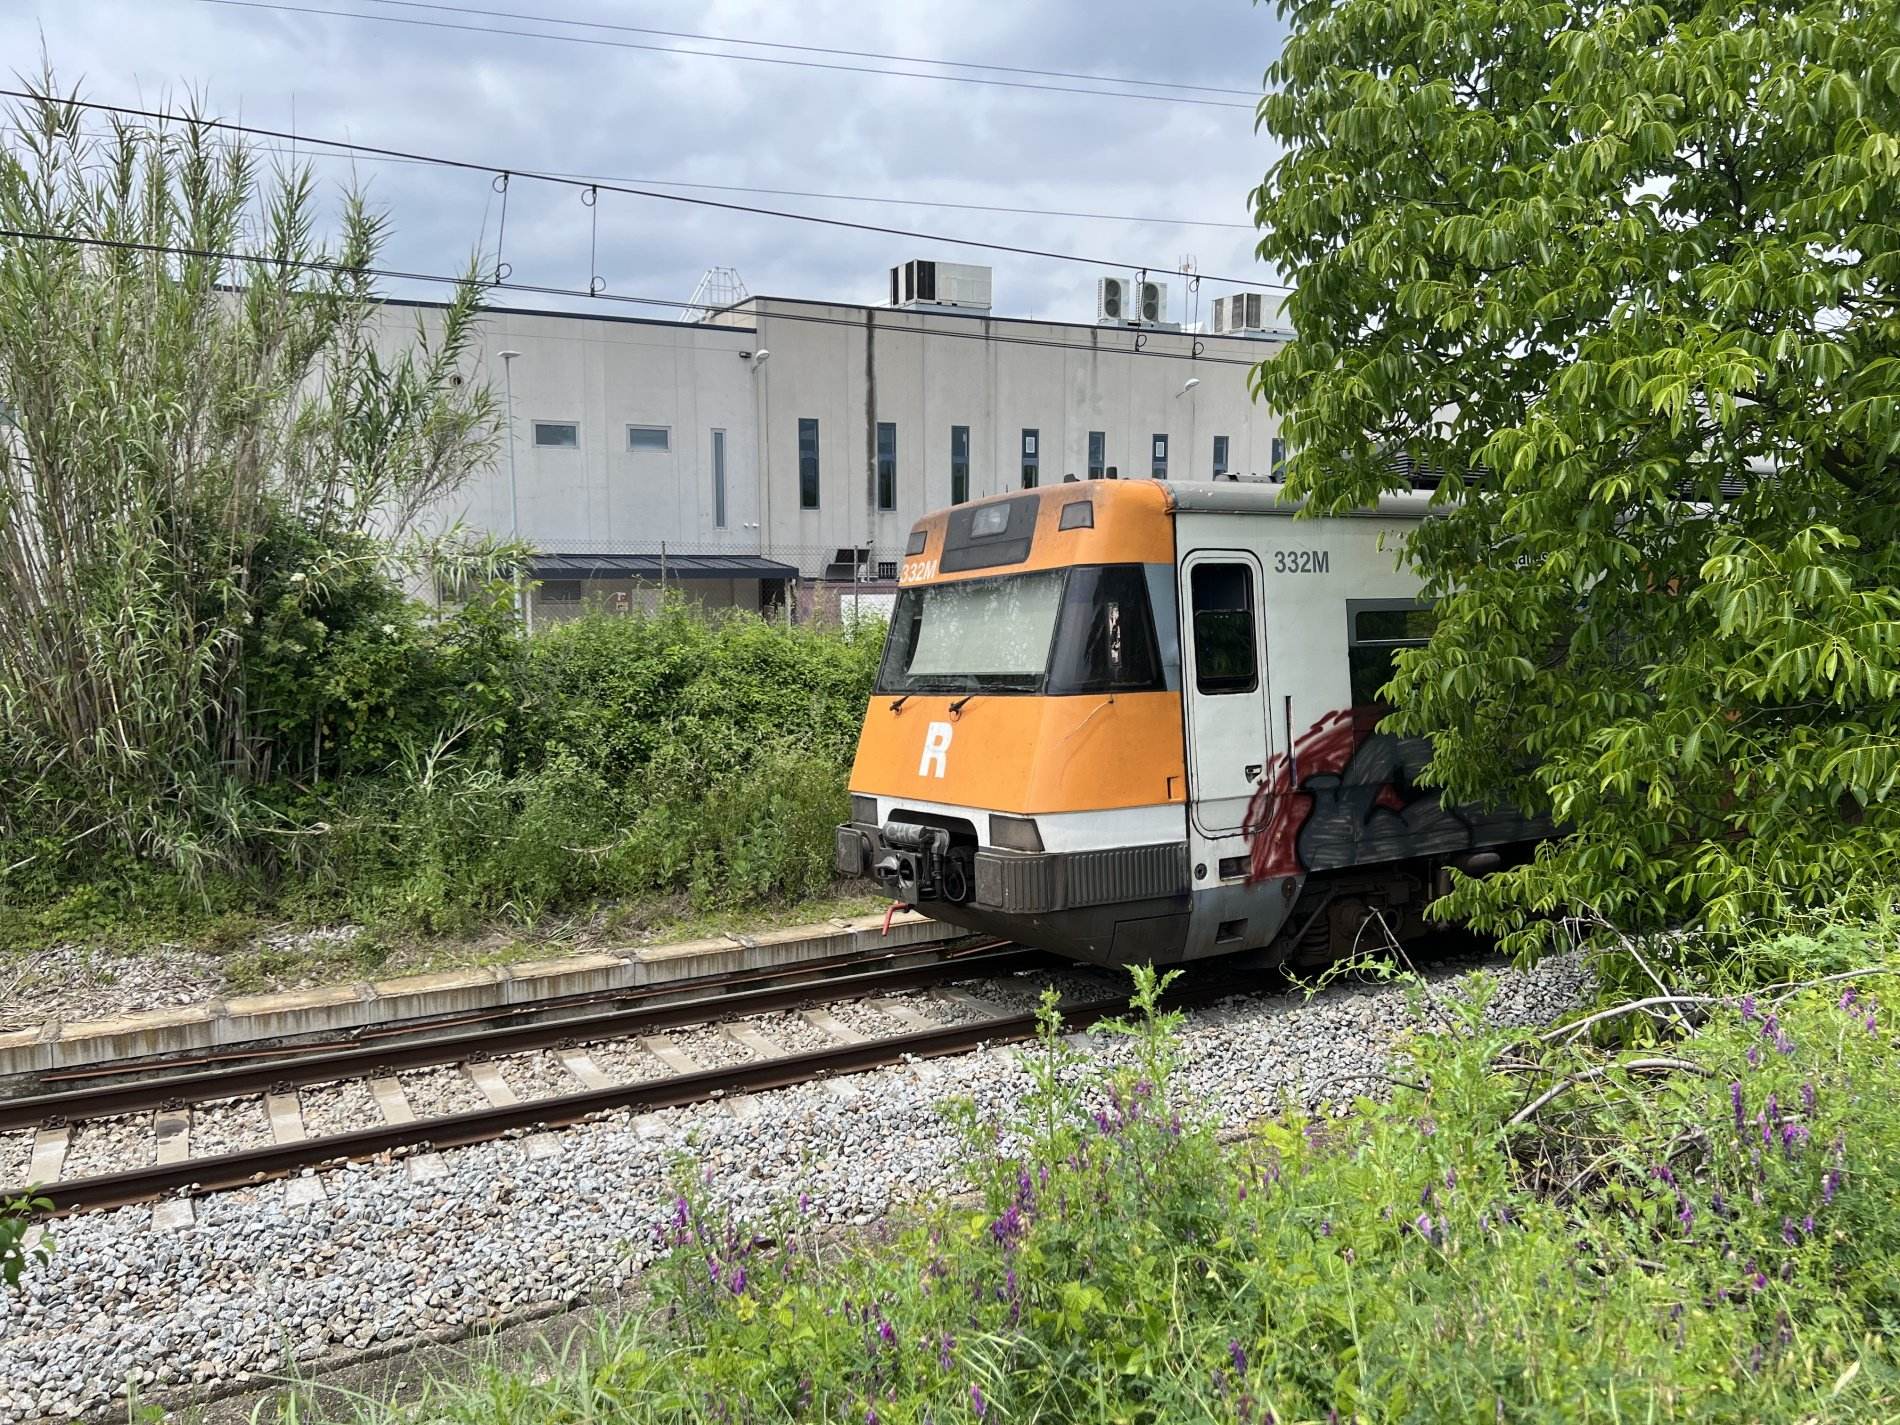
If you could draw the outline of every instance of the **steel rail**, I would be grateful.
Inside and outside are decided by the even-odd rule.
[[[1044,951],[1012,949],[858,974],[789,984],[589,1015],[437,1036],[406,1043],[381,1043],[286,1059],[194,1072],[153,1075],[120,1083],[0,1100],[0,1131],[118,1116],[353,1078],[386,1076],[393,1072],[587,1042],[872,995],[951,980],[1012,973],[1055,963]]]
[[[746,1064],[339,1134],[61,1182],[36,1191],[55,1201],[50,1216],[129,1205],[168,1195],[242,1187],[326,1163],[371,1157],[409,1147],[449,1148],[489,1141],[513,1132],[574,1123],[601,1113],[624,1109],[642,1112],[709,1101],[730,1095],[790,1087],[833,1076],[972,1050],[987,1044],[1020,1042],[1037,1034],[1038,1015],[1031,1012],[866,1041]],[[1126,1000],[1118,998],[1062,1007],[1064,1028],[1075,1031],[1126,1011]],[[1175,1004],[1207,1001],[1232,991],[1214,988],[1168,997]]]
[[[269,1043],[269,1035],[218,1049],[172,1055],[155,1054],[18,1075],[42,1083],[77,1083],[154,1071],[173,1071],[266,1059],[285,1060],[373,1043],[535,1015],[572,1011],[598,1005],[634,1005],[669,996],[688,995],[709,1000],[736,992],[732,987],[785,981],[800,975],[824,976],[856,966],[865,974],[874,966],[935,956],[926,962],[938,965],[971,958],[1011,944],[995,938],[978,936],[859,954],[851,953],[774,967],[757,967],[732,973],[698,976],[682,980],[548,997],[480,1009],[398,1019],[360,1026],[319,1039]]]

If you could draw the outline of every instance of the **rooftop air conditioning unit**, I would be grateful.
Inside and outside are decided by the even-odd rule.
[[[1216,331],[1228,334],[1262,333],[1266,327],[1263,296],[1259,293],[1235,293],[1228,297],[1216,299]]]
[[[1168,313],[1168,284],[1155,281],[1143,281],[1138,284],[1138,320],[1143,325],[1158,325],[1166,322]]]
[[[1106,277],[1098,279],[1098,302],[1097,323],[1104,325],[1121,325],[1129,320],[1132,303],[1131,284],[1127,279],[1118,277]]]
[[[992,296],[992,273],[990,267],[913,259],[890,269],[890,297],[892,307],[931,307],[986,311],[990,309]]]
[[[1227,330],[1228,297],[1216,297],[1213,302],[1209,331],[1214,334],[1224,334]]]

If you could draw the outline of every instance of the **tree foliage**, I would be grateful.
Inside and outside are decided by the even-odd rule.
[[[478,287],[467,283],[447,307],[433,341],[419,328],[414,348],[392,358],[378,351],[372,268],[385,225],[356,192],[345,196],[331,241],[320,240],[313,180],[307,168],[263,174],[254,153],[194,119],[89,136],[76,107],[52,97],[18,106],[0,170],[0,384],[0,830],[44,834],[53,846],[108,846],[192,869],[256,831],[250,790],[283,769],[288,674],[272,681],[258,652],[294,648],[297,620],[322,624],[339,586],[362,585],[365,567],[391,599],[387,553],[412,518],[492,454],[491,398],[459,376],[476,333]]]
[[[1531,947],[1550,932],[1540,913],[1579,905],[1630,927],[1693,921],[1721,936],[1768,912],[1891,893],[1900,843],[1900,48],[1900,8],[1889,0],[1554,4],[1528,0],[1282,0],[1293,31],[1259,112],[1285,152],[1255,194],[1263,256],[1297,277],[1288,308],[1300,337],[1258,370],[1258,392],[1286,414],[1296,453],[1287,484],[1319,509],[1349,508],[1405,483],[1392,462],[1401,453],[1445,472],[1433,520],[1408,547],[1443,612],[1431,646],[1400,658],[1393,725],[1434,738],[1432,774],[1458,795],[1551,813],[1568,831],[1529,866],[1457,890],[1450,907]]]

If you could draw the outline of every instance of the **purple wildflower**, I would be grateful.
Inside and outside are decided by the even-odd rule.
[[[1785,1056],[1793,1053],[1795,1046],[1792,1040],[1783,1032],[1778,1032],[1774,1041],[1774,1045],[1777,1051]]]
[[[1229,1354],[1235,1370],[1238,1375],[1244,1376],[1247,1371],[1247,1356],[1240,1342],[1236,1339],[1229,1342]]]
[[[1811,1115],[1815,1107],[1815,1091],[1811,1082],[1805,1082],[1801,1085],[1800,1094],[1804,1112]]]
[[[1812,1235],[1814,1231],[1814,1220],[1812,1215],[1806,1215],[1802,1220],[1801,1227],[1804,1234],[1808,1235]]]
[[[980,1419],[986,1414],[987,1404],[978,1384],[972,1383],[970,1390],[971,1404],[973,1413]]]
[[[1679,1209],[1677,1216],[1685,1233],[1690,1233],[1696,1214],[1694,1206],[1686,1197],[1679,1197]]]
[[[1762,1363],[1763,1349],[1758,1343],[1752,1350],[1749,1361],[1748,1370],[1751,1375],[1759,1371]]]
[[[1329,1219],[1323,1219],[1320,1225],[1320,1234],[1324,1237],[1331,1237],[1333,1234],[1333,1226]]]
[[[1412,1223],[1418,1231],[1429,1240],[1432,1236],[1433,1226],[1433,1221],[1429,1213],[1423,1213]]]
[[[808,1213],[812,1204],[812,1199],[809,1193],[801,1192],[798,1199],[798,1211],[802,1214]]]
[[[1870,1010],[1866,1016],[1864,1022],[1867,1032],[1872,1033],[1876,1032],[1876,1017],[1874,1012]]]
[[[1768,1278],[1763,1272],[1756,1268],[1749,1280],[1749,1284],[1754,1291],[1764,1290],[1768,1284]]]
[[[1719,1189],[1713,1192],[1711,1200],[1711,1209],[1719,1217],[1727,1217],[1727,1205],[1724,1197]]]
[[[1838,1002],[1838,1006],[1843,1010],[1847,1010],[1856,1002],[1857,992],[1854,988],[1850,987],[1843,992]]]
[[[741,1295],[746,1291],[747,1278],[744,1268],[740,1267],[735,1270],[728,1282],[729,1289],[733,1295]]]
[[[1746,1051],[1745,1058],[1750,1068],[1758,1068],[1760,1063],[1760,1055],[1758,1046],[1751,1044]]]
[[[1244,1182],[1238,1187],[1238,1201],[1244,1202],[1248,1195],[1248,1188]]]
[[[1652,1169],[1652,1176],[1672,1188],[1676,1186],[1676,1179],[1666,1163],[1655,1165]]]
[[[1841,1175],[1838,1170],[1830,1169],[1824,1175],[1822,1183],[1822,1199],[1824,1205],[1830,1205],[1834,1199],[1841,1182]]]
[[[1790,1218],[1784,1217],[1781,1229],[1781,1236],[1788,1245],[1793,1246],[1799,1243],[1795,1225]]]
[[[1456,1175],[1455,1168],[1448,1168],[1445,1173],[1444,1178],[1446,1188],[1449,1190],[1455,1189],[1457,1180]]]
[[[879,1425],[879,1416],[874,1406],[867,1406],[866,1415],[866,1425]]]
[[[949,1370],[952,1364],[952,1354],[955,1348],[955,1338],[948,1334],[941,1336],[939,1352],[939,1364],[942,1369]]]
[[[1756,1017],[1756,1006],[1753,994],[1743,996],[1740,1002],[1740,1009],[1743,1022],[1747,1023]]]
[[[1730,1087],[1730,1096],[1738,1134],[1745,1130],[1745,1115],[1742,1084],[1738,1081],[1732,1081]]]
[[[895,1333],[891,1323],[880,1317],[877,1334],[882,1342],[887,1345],[895,1343]]]

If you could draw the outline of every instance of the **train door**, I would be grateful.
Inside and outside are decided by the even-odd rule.
[[[1256,786],[1270,760],[1261,565],[1253,553],[1228,548],[1191,551],[1182,562],[1183,689],[1186,712],[1190,815],[1196,843],[1240,837]]]

